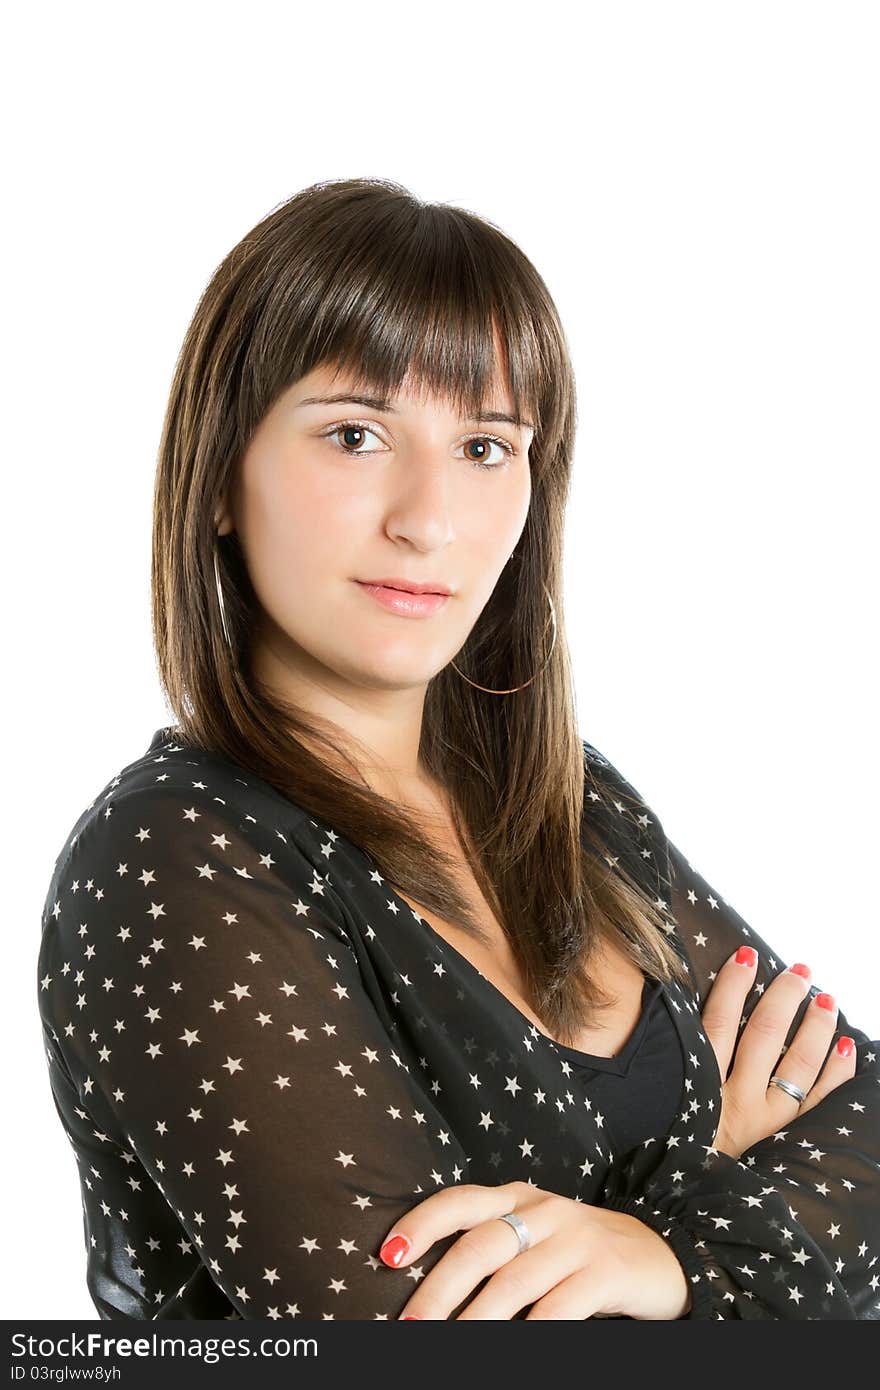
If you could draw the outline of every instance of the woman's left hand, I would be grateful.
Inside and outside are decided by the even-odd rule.
[[[639,1319],[678,1319],[690,1310],[690,1290],[687,1277],[671,1246],[658,1232],[631,1215],[581,1202],[521,1181],[495,1186],[460,1184],[440,1189],[412,1209],[388,1234],[380,1252],[383,1261],[398,1269],[411,1266],[438,1240],[461,1229],[464,1233],[422,1279],[399,1318],[446,1320],[484,1278],[489,1280],[458,1317],[462,1319],[511,1319],[530,1304],[526,1319],[583,1319],[593,1317],[624,1316]],[[516,1231],[499,1217],[514,1211],[527,1224],[532,1242],[527,1250],[518,1252]],[[389,1258],[388,1241],[401,1234],[411,1242],[400,1259]]]

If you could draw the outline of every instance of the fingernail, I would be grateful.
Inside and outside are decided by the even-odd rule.
[[[386,1264],[396,1267],[408,1253],[411,1246],[410,1240],[404,1235],[400,1234],[387,1238],[380,1250],[380,1257]]]
[[[404,1315],[401,1320],[421,1320],[420,1315]]]
[[[809,967],[802,963],[795,963],[790,968],[790,973],[794,973],[806,979],[809,979],[811,972]]]
[[[849,1057],[852,1053],[854,1049],[854,1040],[848,1036],[842,1036],[838,1039],[837,1046],[837,1052],[843,1057]]]
[[[816,1004],[820,1007],[829,1010],[835,1009],[836,1005],[834,997],[830,994],[826,993],[820,993],[815,996]]]
[[[737,950],[735,958],[737,963],[749,967],[753,967],[757,961],[757,953],[755,949],[749,946],[743,945]]]

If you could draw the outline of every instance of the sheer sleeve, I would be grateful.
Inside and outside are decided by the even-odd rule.
[[[880,1310],[880,1043],[852,1024],[840,1007],[832,1047],[841,1034],[853,1037],[857,1050],[856,1073],[808,1111],[735,1158],[705,1146],[696,1158],[672,1149],[648,1176],[637,1161],[610,1175],[605,1194],[606,1203],[641,1217],[670,1239],[692,1281],[691,1317],[798,1319],[879,1319]],[[768,983],[788,965],[691,866],[680,849],[667,838],[657,817],[616,769],[606,763],[603,771],[616,791],[635,803],[636,852],[653,858],[659,907],[667,909],[689,965],[697,1004],[701,1007],[722,964],[743,941],[757,949],[759,960],[755,983],[743,1011],[742,1029]],[[789,1046],[811,999],[823,986],[814,982],[791,1024],[783,1051]]]
[[[365,984],[343,906],[304,848],[204,790],[180,795],[157,786],[121,794],[104,815],[91,819],[57,868],[44,920],[39,997],[56,1105],[67,1118],[80,1165],[90,1293],[102,1317],[175,1317],[176,1295],[195,1280],[217,1285],[241,1318],[382,1319],[396,1318],[417,1283],[455,1239],[441,1239],[413,1269],[395,1270],[378,1259],[379,1247],[393,1224],[429,1193],[466,1178],[468,1160],[403,1055]],[[135,1201],[153,1227],[149,1241],[125,1239],[127,1211]]]

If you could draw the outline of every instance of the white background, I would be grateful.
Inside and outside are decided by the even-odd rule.
[[[36,1006],[40,915],[55,857],[81,809],[169,718],[155,673],[148,620],[152,474],[173,362],[198,296],[223,254],[273,206],[315,180],[376,174],[401,181],[420,197],[463,205],[499,223],[535,263],[558,303],[575,362],[580,418],[568,539],[566,617],[576,673],[580,730],[636,784],[690,861],[787,961],[805,960],[858,1028],[879,1034],[877,650],[878,294],[878,8],[872,3],[709,3],[354,5],[28,4],[7,20],[2,102],[6,135],[4,246],[6,780],[4,1022],[4,1317],[90,1317],[76,1166],[52,1106]]]

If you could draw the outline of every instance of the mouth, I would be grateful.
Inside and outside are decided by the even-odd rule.
[[[417,591],[407,588],[402,588],[386,583],[355,581],[365,594],[375,601],[387,611],[399,616],[412,618],[427,617],[443,608],[450,597],[450,593],[427,589]]]
[[[367,587],[380,587],[418,595],[427,594],[437,594],[449,597],[453,592],[451,588],[439,581],[429,581],[420,583],[403,579],[387,578],[380,578],[368,581],[354,581]]]

